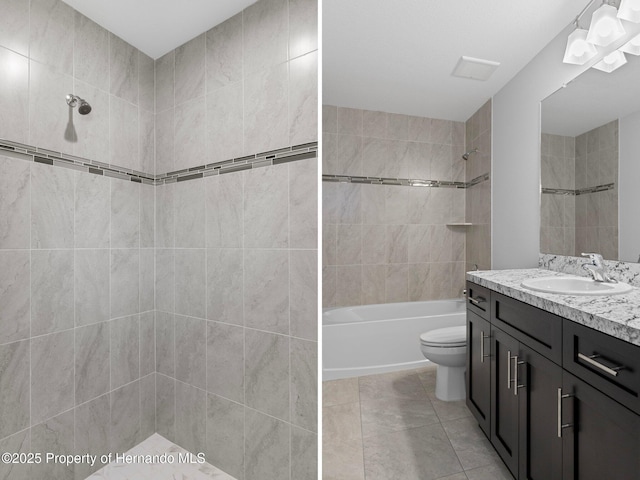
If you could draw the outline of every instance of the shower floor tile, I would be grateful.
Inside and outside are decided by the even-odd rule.
[[[193,463],[178,463],[178,454],[189,454],[186,450],[178,446],[156,433],[126,452],[127,455],[161,455],[165,453],[172,453],[176,463],[148,464],[133,463],[129,464],[111,462],[85,480],[212,480],[236,480],[232,477],[208,463],[201,464]]]

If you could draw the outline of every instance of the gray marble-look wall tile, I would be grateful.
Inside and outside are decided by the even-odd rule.
[[[141,185],[134,182],[129,182],[118,179],[111,179],[111,248],[135,248],[140,246],[140,195]]]
[[[175,309],[176,313],[193,317],[201,318],[205,318],[206,314],[206,299],[205,292],[206,288],[205,284],[206,280],[206,258],[204,249],[175,249],[175,275],[176,287]]]
[[[4,452],[12,452],[26,454],[30,453],[30,430],[27,429],[13,435],[0,440],[0,449]],[[2,463],[0,466],[0,479],[5,480],[32,480],[31,471],[31,465],[24,463],[12,463],[6,464]]]
[[[243,152],[243,85],[241,81],[211,90],[206,98],[206,162],[214,162],[242,156]]]
[[[291,423],[312,431],[317,431],[318,418],[317,413],[318,382],[317,378],[318,346],[317,342],[308,341],[292,338],[290,342],[290,356],[291,372],[290,385]]]
[[[0,31],[0,45],[26,56],[29,52],[29,0],[6,0],[4,3],[4,9]]]
[[[138,102],[140,107],[145,110],[152,113],[155,112],[155,67],[153,59],[140,51],[138,51],[138,66],[139,70],[138,89]]]
[[[289,407],[290,403],[289,394],[290,390],[289,381],[289,338],[283,336],[247,329],[245,333],[245,397],[246,405],[268,414],[288,421],[290,417]]]
[[[106,248],[110,246],[109,238],[111,202],[110,185],[111,178],[95,175],[77,175],[75,178],[76,182],[75,195],[75,210],[74,215],[75,227],[74,231],[76,248]]]
[[[317,448],[317,444],[318,440],[317,435],[302,429],[292,426],[291,429],[291,478],[298,480],[313,480],[317,478],[318,467]]]
[[[154,113],[146,110],[141,107],[138,109],[139,119],[139,170],[146,173],[155,174],[156,169],[155,164],[155,117]]]
[[[243,251],[239,249],[207,249],[207,319],[238,325],[244,325],[243,292]]]
[[[363,241],[362,236],[362,225],[346,225],[337,225],[337,245],[336,264],[341,265],[350,265],[362,263],[362,245]]]
[[[316,51],[290,61],[289,68],[289,114],[290,144],[295,145],[309,142],[318,141],[317,120],[318,114],[317,110],[318,60],[318,55]]]
[[[31,244],[32,248],[72,248],[74,240],[74,189],[76,172],[66,169],[35,164],[31,164]]]
[[[74,10],[65,3],[59,0],[31,0],[29,13],[30,25],[30,44],[29,53],[32,59],[48,65],[60,73],[71,75],[73,70],[74,24]]]
[[[156,373],[156,428],[158,433],[171,441],[175,441],[175,379]]]
[[[362,154],[363,162],[362,170],[365,175],[380,177],[390,176],[387,171],[390,157],[392,158],[392,151],[393,142],[389,140],[372,137],[363,137],[363,147]]]
[[[289,58],[294,58],[317,49],[318,47],[318,28],[317,24],[318,18],[318,4],[317,0],[293,0],[289,2]]]
[[[244,296],[245,326],[285,334],[289,334],[289,253],[285,250],[245,250],[244,265]]]
[[[243,22],[244,70],[245,74],[256,72],[286,61],[288,57],[288,3],[284,0],[265,0],[252,5],[243,11]]]
[[[337,107],[329,105],[322,105],[322,132],[337,134],[337,127],[338,123],[337,118]],[[329,173],[328,171],[324,173]]]
[[[276,66],[245,77],[244,84],[244,149],[246,154],[273,150],[288,145],[289,137],[288,106],[288,67],[285,62]],[[260,59],[265,51],[260,46]],[[255,3],[253,7],[263,5],[263,2]],[[283,0],[274,0],[280,2]]]
[[[205,245],[205,182],[201,180],[194,180],[196,181],[182,182],[175,185],[175,244],[176,248],[203,248]]]
[[[175,99],[176,105],[203,96],[205,92],[205,54],[206,34],[201,34],[175,49]]]
[[[109,100],[109,140],[110,164],[140,171],[139,150],[139,139],[138,108],[134,105],[123,99],[116,96],[110,95]]]
[[[151,248],[155,246],[155,186],[143,184],[139,187],[141,188],[140,209],[140,248]]]
[[[77,156],[105,163],[110,162],[109,151],[109,96],[106,92],[86,83],[74,80],[74,94],[88,101],[92,107],[94,113],[90,115],[80,115],[74,108],[73,115],[73,124],[77,138],[73,146],[73,154]]]
[[[289,244],[289,203],[287,167],[281,165],[255,169],[245,172],[244,193],[244,248],[286,248]]]
[[[175,49],[171,51],[159,58],[155,62],[155,74],[156,76],[155,91],[156,114],[168,109],[174,107],[174,103]]]
[[[387,225],[386,242],[386,263],[407,263],[408,259],[408,225]]]
[[[109,250],[91,250],[77,249],[75,253],[75,282],[75,326],[81,326],[105,321],[110,318],[109,288],[110,262]]]
[[[322,158],[322,173],[327,174],[338,171],[337,136],[336,134],[328,133],[322,133],[322,140],[323,147]]]
[[[156,204],[156,247],[174,247],[175,207],[175,184],[155,186]]]
[[[29,87],[29,59],[4,48],[0,47],[0,62],[4,65],[12,65],[12,75],[3,75],[0,79],[0,123],[2,127],[1,137],[22,143],[28,143],[29,115],[28,91]],[[0,36],[4,36],[4,29],[0,28]],[[15,0],[4,4],[16,3]],[[3,23],[6,17],[3,15]]]
[[[363,136],[363,111],[361,110],[351,108],[337,107],[337,133],[341,134]]]
[[[111,353],[110,357],[111,375],[111,390],[115,390],[121,386],[136,380],[140,377],[140,350],[139,327],[139,315],[121,318],[110,321],[110,337]]]
[[[323,308],[336,306],[337,270],[337,266],[324,266],[322,269],[322,302]]]
[[[176,356],[175,375],[176,379],[180,381],[196,387],[203,390],[206,388],[206,364],[207,336],[206,320],[175,315],[175,342]]]
[[[74,327],[74,256],[72,250],[32,250],[31,255],[31,335],[35,336],[67,329]]]
[[[174,121],[175,113],[173,108],[170,108],[155,115],[155,130],[156,174],[166,173],[175,170],[174,165]]]
[[[28,427],[30,419],[30,341],[22,341],[8,344],[0,345],[0,400],[3,407],[0,411],[0,437],[4,438]]]
[[[208,248],[232,248],[243,247],[243,174],[239,172],[225,175],[208,177],[204,181],[206,192],[206,244]]]
[[[134,446],[141,440],[140,435],[140,420],[141,416],[140,405],[140,382],[136,381],[110,393],[111,417],[109,447],[112,452],[125,452]]]
[[[139,279],[140,296],[139,300],[140,302],[139,312],[147,312],[154,309],[155,269],[155,253],[154,249],[140,249],[140,281]]]
[[[207,391],[235,401],[244,404],[244,332],[243,328],[216,322],[207,322]]]
[[[362,301],[362,267],[359,265],[355,266],[336,266],[335,306],[352,306],[361,305]]]
[[[104,73],[109,72],[109,32],[85,16],[76,11],[75,14],[75,29],[73,54],[74,70],[74,77],[84,82],[88,83],[105,91],[109,91],[109,75]]]
[[[387,138],[388,113],[384,112],[363,110],[363,135],[367,137],[382,138]]]
[[[106,393],[110,390],[110,348],[109,325],[106,321],[95,325],[78,328],[75,333],[75,404],[79,405]]]
[[[156,277],[155,285],[156,309],[160,311],[173,313],[175,309],[175,278],[174,263],[175,251],[172,249],[156,249],[156,269],[155,273]]]
[[[334,174],[345,175],[363,175],[363,138],[360,136],[339,134],[337,138],[337,170]]]
[[[206,134],[206,102],[201,98],[197,98],[175,106],[174,129],[174,140],[175,144],[174,155],[174,169],[177,170],[205,164]]]
[[[242,13],[239,13],[206,32],[206,90],[211,92],[220,87],[237,82],[242,79],[242,55],[243,49],[242,40]]]
[[[404,302],[409,301],[408,292],[408,264],[394,264],[392,265],[387,265],[387,268],[385,282],[385,292],[386,298],[385,303]]]
[[[207,461],[221,469],[239,480],[244,479],[244,406],[212,394],[207,394],[207,420],[206,453]]]
[[[75,454],[74,443],[74,411],[69,411],[59,415],[31,428],[31,451],[43,453],[43,458],[46,454],[67,455],[71,455]],[[49,463],[45,461],[41,463],[36,463],[32,465],[32,472],[33,478],[45,478],[52,480],[64,480],[73,478],[75,468],[75,464],[66,465],[63,463]]]
[[[337,233],[337,225],[329,224],[323,224],[322,233],[322,261],[323,265],[336,265]]]
[[[362,265],[362,304],[372,304],[385,303],[386,299],[385,283],[386,275],[386,265],[382,264],[380,265]]]
[[[111,251],[110,301],[112,318],[117,318],[133,314],[139,313],[139,265],[140,259],[139,250],[135,249],[115,249]]]
[[[142,377],[150,374],[156,371],[156,340],[155,317],[155,312],[145,312],[140,315],[140,376]]]
[[[114,34],[110,34],[110,52],[109,56],[110,62],[109,66],[110,88],[110,93],[135,105],[138,105],[138,53],[137,49]]]
[[[110,408],[109,395],[107,394],[79,406],[75,410],[75,428],[76,454],[91,454],[101,456],[109,451],[110,424]],[[95,471],[104,466],[98,460],[92,468],[87,463],[77,464],[75,470],[76,476],[76,480],[82,480]]]
[[[155,374],[152,373],[140,379],[140,384],[141,424],[140,439],[142,440],[147,438],[156,432],[156,418],[155,414],[156,402],[156,385]]]
[[[362,225],[362,238],[368,240],[362,243],[362,263],[372,265],[385,263],[386,247],[386,225]]]
[[[30,337],[30,255],[28,251],[0,251],[0,317],[2,321],[0,325],[0,345],[24,339]]]
[[[74,331],[68,331],[42,336],[31,340],[31,424],[35,425],[43,421],[69,409],[74,406]]]
[[[191,452],[204,452],[206,440],[206,392],[176,380],[176,389],[175,412],[176,427],[175,442]]]
[[[317,192],[318,186],[317,159],[302,160],[289,164],[290,241],[291,248],[309,248],[316,249],[318,240],[317,216],[318,208],[318,197]]]
[[[317,250],[299,251],[292,250],[290,254],[290,327],[292,336],[313,340],[317,339],[318,320],[317,315]]]
[[[245,416],[245,480],[278,480],[289,477],[290,433],[290,426],[283,422],[250,409],[246,409]]]

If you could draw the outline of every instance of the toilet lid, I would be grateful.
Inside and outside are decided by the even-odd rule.
[[[466,345],[467,330],[465,324],[460,326],[437,329],[426,332],[420,335],[420,340],[423,345],[434,346],[446,346],[450,347]]]

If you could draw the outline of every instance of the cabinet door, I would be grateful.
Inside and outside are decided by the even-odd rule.
[[[558,396],[558,390],[562,385],[562,368],[521,343],[520,345],[520,355],[517,360],[522,363],[514,367],[518,372],[519,426],[520,441],[519,446],[519,480],[562,480],[562,441],[557,432]]]
[[[514,371],[514,357],[519,355],[519,343],[501,330],[492,326],[491,331],[491,411],[490,415],[491,433],[491,442],[502,459],[513,475],[517,478],[518,472],[518,423],[519,419],[518,408],[518,397],[514,393],[513,385]]]
[[[491,333],[489,322],[469,310],[467,316],[467,373],[466,377],[467,405],[475,417],[480,427],[489,438],[490,435],[491,361],[490,362],[491,343],[490,339]]]
[[[569,480],[640,479],[640,416],[634,413],[597,390],[565,371],[563,375],[563,393],[574,395],[562,400],[562,423],[573,425],[562,430],[563,450],[563,478]]]

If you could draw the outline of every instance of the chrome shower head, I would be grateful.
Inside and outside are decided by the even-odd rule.
[[[79,103],[78,111],[81,115],[85,115],[91,112],[92,109],[89,103],[85,100],[77,96],[69,93],[66,97],[66,102],[70,107],[75,108]]]
[[[475,148],[469,151],[468,151],[462,155],[462,159],[466,161],[469,159],[470,155],[478,152],[478,148]]]

